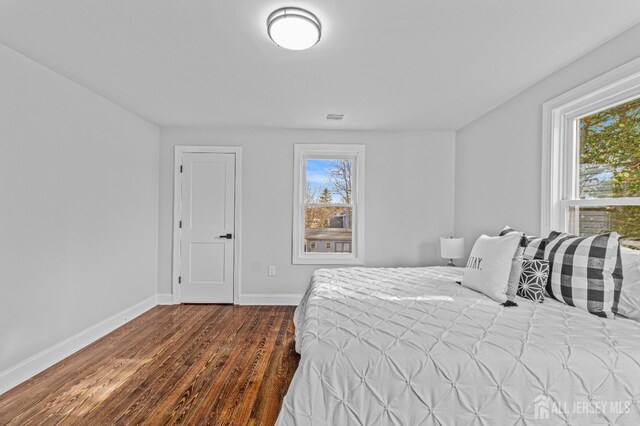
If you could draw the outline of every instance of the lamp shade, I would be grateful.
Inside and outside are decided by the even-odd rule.
[[[440,241],[441,249],[441,257],[449,259],[456,259],[464,257],[464,238],[455,238],[441,237]]]

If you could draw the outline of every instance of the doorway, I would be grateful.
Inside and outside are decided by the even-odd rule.
[[[174,248],[173,295],[174,303],[238,303],[239,237],[240,165],[241,147],[176,147],[175,155],[174,206]]]

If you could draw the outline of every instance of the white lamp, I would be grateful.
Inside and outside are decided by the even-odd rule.
[[[317,44],[321,36],[321,24],[319,20],[315,15],[308,11],[300,8],[292,7],[286,7],[275,11],[267,18],[267,31],[270,38],[278,45],[284,48],[292,50],[302,50],[307,49]]]
[[[464,257],[464,238],[454,238],[452,234],[448,237],[440,237],[441,253],[441,257],[449,259],[449,262],[447,266],[456,266],[452,260]]]

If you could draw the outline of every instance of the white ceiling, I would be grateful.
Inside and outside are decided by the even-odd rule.
[[[0,42],[70,78],[160,126],[376,129],[457,129],[556,70],[640,22],[640,0],[423,0],[409,1],[345,0],[289,1],[207,0],[3,0],[0,4]],[[319,44],[307,51],[288,51],[276,46],[267,36],[265,22],[269,13],[281,6],[299,6],[311,10],[323,23],[323,37]],[[326,113],[347,113],[343,122],[327,122]]]

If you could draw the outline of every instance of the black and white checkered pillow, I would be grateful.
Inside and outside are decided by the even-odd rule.
[[[528,243],[526,247],[523,255],[524,259],[533,260],[545,260],[545,251],[547,243],[547,239],[539,237],[537,237],[528,241]]]
[[[546,243],[547,240],[543,238],[529,235],[524,235],[520,245],[525,248],[523,254],[523,258],[528,260],[536,259],[545,260],[544,256]],[[520,232],[515,230],[508,226],[506,226],[500,233],[499,235],[502,236],[515,232]]]
[[[549,261],[549,276],[546,288],[548,294],[553,298],[570,305],[586,310],[595,315],[603,317],[612,317],[616,313],[622,282],[622,267],[617,233],[613,233],[588,237],[580,237],[554,231],[549,236],[546,245],[544,258]]]
[[[520,296],[540,303],[544,301],[544,294],[549,272],[549,263],[544,260],[524,260],[522,266],[522,272],[520,277],[520,281],[517,293]]]

